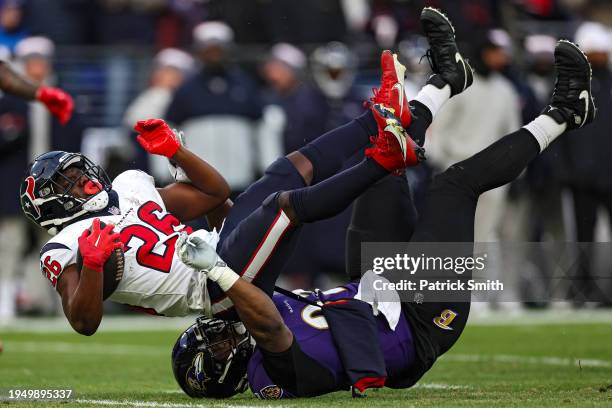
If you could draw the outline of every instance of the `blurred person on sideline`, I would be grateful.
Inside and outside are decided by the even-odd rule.
[[[196,26],[193,32],[195,55],[202,65],[200,70],[177,89],[166,113],[166,120],[182,128],[188,136],[186,143],[194,153],[203,158],[224,175],[234,192],[240,191],[254,181],[256,172],[256,157],[254,150],[255,121],[260,119],[262,112],[258,87],[248,74],[230,60],[230,54],[234,37],[233,30],[226,24],[219,21],[209,21]]]
[[[13,51],[16,44],[27,36],[27,32],[24,26],[23,11],[22,6],[23,0],[4,0],[0,2],[0,45],[6,46],[8,48]]]
[[[262,66],[261,73],[268,86],[263,98],[266,105],[264,112],[264,123],[270,123],[268,128],[272,127],[282,134],[281,139],[284,155],[303,146],[317,137],[326,130],[320,119],[326,112],[322,95],[310,82],[306,77],[307,59],[305,55],[299,48],[287,43],[280,43],[273,46],[266,61]]]
[[[52,116],[49,110],[39,103],[28,103],[23,100],[13,99],[13,110],[25,112],[25,121],[24,125],[27,130],[28,137],[26,161],[18,172],[22,176],[25,166],[31,159],[48,150],[59,150],[80,151],[83,131],[83,127],[77,115],[72,115],[72,99],[69,100],[70,113],[60,113],[59,118]],[[22,282],[18,291],[18,307],[21,312],[28,313],[47,313],[57,308],[56,300],[47,287],[41,285],[38,276],[38,259],[37,255],[39,241],[45,237],[29,225],[28,241],[24,249]],[[22,69],[25,78],[43,89],[53,89],[44,87],[56,84],[57,80],[53,67],[53,61],[55,54],[55,47],[52,41],[45,37],[36,36],[26,38],[18,43],[15,48],[15,57],[17,65]],[[62,97],[69,98],[66,94],[60,93]]]
[[[15,315],[18,283],[18,276],[22,270],[19,261],[29,245],[26,224],[19,215],[19,206],[17,195],[19,188],[19,181],[29,161],[30,136],[28,100],[37,100],[43,103],[58,119],[62,123],[68,122],[72,116],[73,104],[72,98],[60,89],[50,88],[37,82],[31,82],[31,77],[26,78],[13,69],[9,63],[10,51],[4,46],[0,50],[0,90],[4,91],[0,98],[0,168],[5,176],[4,187],[10,194],[3,195],[0,201],[0,257],[3,261],[3,267],[0,271],[0,324],[10,321]]]
[[[167,48],[157,53],[153,60],[153,68],[151,74],[149,87],[142,92],[134,99],[125,112],[124,125],[130,129],[134,123],[143,118],[156,117],[162,117],[167,110],[175,91],[194,70],[194,60],[187,52],[174,48]],[[162,183],[168,181],[170,176],[168,172],[166,160],[155,155],[148,155],[148,166],[151,174]]]
[[[595,22],[584,22],[578,29],[575,35],[575,40],[588,56],[592,66],[592,93],[597,102],[601,120],[595,121],[588,130],[577,129],[571,137],[563,141],[563,149],[567,159],[567,183],[573,199],[573,210],[576,236],[567,238],[583,243],[590,243],[596,240],[595,229],[598,217],[598,210],[602,207],[606,210],[608,217],[612,220],[612,163],[610,159],[612,152],[612,143],[609,122],[603,118],[612,118],[612,74],[609,67],[609,59],[612,38],[607,27]],[[592,245],[580,246],[579,264],[576,272],[573,296],[576,306],[590,300],[611,304],[612,296],[593,280],[599,274],[594,272],[595,251]],[[610,276],[609,268],[603,272],[609,280]]]

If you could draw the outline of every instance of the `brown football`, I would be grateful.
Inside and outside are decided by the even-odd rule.
[[[120,248],[114,250],[106,261],[103,268],[103,299],[105,300],[113,294],[122,279],[124,271],[124,254],[122,249]],[[77,252],[77,267],[80,272],[83,264],[83,260],[80,251]],[[105,227],[105,223],[100,222],[101,229]]]

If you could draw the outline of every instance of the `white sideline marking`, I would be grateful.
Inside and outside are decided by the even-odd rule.
[[[76,343],[64,342],[32,342],[10,341],[5,341],[4,348],[6,353],[57,353],[80,354],[120,355],[153,355],[170,354],[170,348],[150,346],[145,346],[125,344]]]
[[[471,388],[470,386],[466,385],[457,385],[441,383],[417,383],[412,387],[410,388],[432,389],[453,390],[463,389],[467,389]]]
[[[543,357],[531,356],[507,355],[502,354],[496,355],[462,354],[448,354],[440,358],[447,361],[466,362],[488,362],[517,364],[537,364],[555,366],[586,367],[601,367],[608,368],[612,367],[612,361],[593,359],[567,358],[563,357],[541,356]]]
[[[237,405],[217,403],[199,404],[173,403],[166,402],[144,401],[116,400],[99,399],[77,399],[75,400],[69,400],[69,402],[75,402],[81,404],[95,405],[116,406],[148,407],[153,408],[189,408],[206,406],[207,407],[242,408],[254,408],[258,407],[260,408],[263,406]],[[280,405],[275,405],[274,408],[283,407]],[[272,408],[272,406],[268,405],[263,407]]]

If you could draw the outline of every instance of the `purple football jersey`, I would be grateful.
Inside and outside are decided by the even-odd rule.
[[[299,301],[280,294],[275,294],[273,299],[285,323],[292,332],[302,351],[328,369],[335,378],[337,384],[348,384],[339,354],[334,343],[326,321],[320,312],[320,308]],[[376,347],[380,347],[383,352],[388,379],[401,375],[405,372],[414,360],[415,353],[412,333],[403,313],[395,330],[391,330],[384,316],[380,314],[377,318],[379,343]],[[248,378],[251,389],[259,399],[267,399],[292,398],[291,394],[274,384],[264,369],[262,353],[257,349],[249,362],[248,371]],[[332,289],[324,292],[326,300],[334,300],[344,298],[352,298],[357,294],[358,284],[352,283],[344,286]],[[316,302],[316,297],[312,294],[307,298]],[[359,327],[355,327],[355,333],[359,333]],[[338,390],[343,389],[339,386]]]

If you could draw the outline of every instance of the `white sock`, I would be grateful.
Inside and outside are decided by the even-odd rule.
[[[414,100],[418,101],[427,107],[430,111],[432,115],[433,119],[442,106],[443,106],[445,102],[449,100],[451,95],[451,90],[450,85],[446,85],[441,89],[431,84],[427,84],[422,88],[414,99]]]
[[[539,115],[538,117],[528,124],[522,127],[531,133],[540,145],[540,151],[542,151],[560,135],[565,132],[567,125],[566,123],[559,124],[553,119],[547,115]]]

